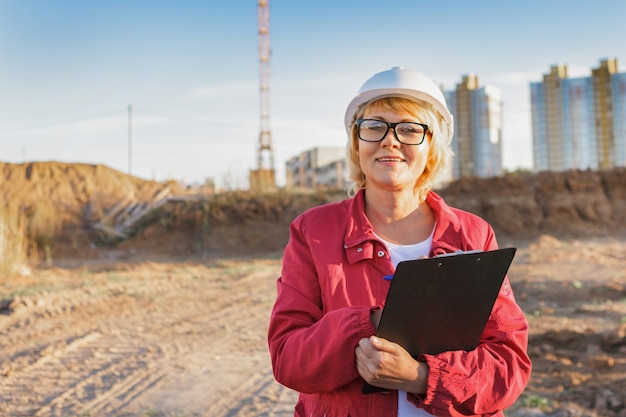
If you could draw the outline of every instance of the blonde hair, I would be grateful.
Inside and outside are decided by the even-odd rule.
[[[355,121],[363,116],[366,110],[373,107],[379,110],[397,112],[407,112],[414,115],[420,122],[429,125],[429,138],[430,144],[427,162],[423,173],[417,180],[414,187],[420,202],[424,201],[427,195],[440,175],[446,171],[452,159],[453,152],[449,144],[449,138],[448,129],[442,117],[434,109],[429,110],[413,100],[399,97],[385,97],[364,104],[356,112],[352,122],[352,126],[346,149],[347,157],[347,164],[350,178],[353,182],[348,191],[348,196],[354,196],[360,189],[366,189],[366,179],[359,162],[358,149],[359,140]]]

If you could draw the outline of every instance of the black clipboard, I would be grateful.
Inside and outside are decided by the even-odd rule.
[[[446,351],[457,350],[473,350],[478,344],[494,304],[515,254],[517,248],[505,248],[489,251],[476,251],[447,254],[432,258],[400,262],[393,277],[376,335],[401,345],[414,357],[424,354],[435,354]],[[364,394],[382,391],[384,389],[365,384],[362,390]]]

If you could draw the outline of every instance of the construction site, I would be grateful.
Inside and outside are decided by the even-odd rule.
[[[291,221],[307,208],[346,198],[345,189],[287,191],[276,186],[269,108],[269,2],[258,1],[261,127],[257,144],[257,165],[249,171],[250,190],[235,190],[221,193],[191,189],[178,183],[144,180],[100,164],[48,162],[0,163],[0,195],[7,204],[0,217],[0,417],[100,417],[293,417],[298,394],[274,381],[267,345],[267,328]],[[626,416],[626,168],[599,170],[573,170],[558,172],[517,172],[490,178],[463,178],[436,190],[450,205],[480,215],[493,226],[500,246],[519,248],[508,275],[517,301],[525,312],[530,326],[529,352],[534,366],[525,394],[504,414],[510,417]]]

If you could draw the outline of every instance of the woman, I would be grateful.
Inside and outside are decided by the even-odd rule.
[[[462,250],[492,250],[498,247],[492,228],[478,216],[450,207],[431,189],[438,176],[448,168],[453,121],[442,93],[432,81],[419,72],[395,67],[373,75],[363,86],[347,108],[345,122],[349,137],[347,149],[350,172],[354,185],[349,199],[308,210],[292,222],[289,241],[284,251],[282,271],[277,283],[278,295],[271,315],[268,338],[274,373],[278,382],[301,393],[295,411],[296,416],[344,416],[503,415],[502,410],[514,403],[528,382],[531,366],[527,352],[527,322],[505,279],[478,347],[472,351],[454,351],[414,358],[398,344],[374,336],[390,282],[382,277],[392,274],[400,261]],[[385,389],[379,393],[363,395],[363,382]]]

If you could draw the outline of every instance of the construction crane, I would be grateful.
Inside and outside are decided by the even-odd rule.
[[[270,48],[269,25],[269,0],[258,0],[257,10],[258,16],[258,33],[260,97],[260,128],[257,159],[257,169],[250,171],[250,188],[257,191],[270,191],[276,189],[274,162],[270,124],[270,58],[271,52]]]

